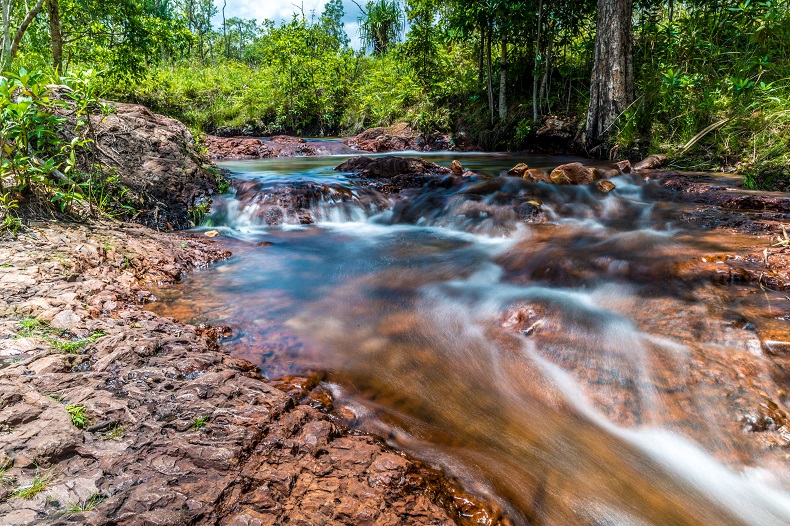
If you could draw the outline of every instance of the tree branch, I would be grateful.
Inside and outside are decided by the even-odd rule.
[[[44,0],[38,0],[36,4],[31,11],[30,10],[18,29],[14,37],[9,55],[9,61],[15,57],[22,39],[29,26],[42,9]]]

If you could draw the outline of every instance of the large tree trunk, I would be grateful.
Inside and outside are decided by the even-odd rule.
[[[499,119],[505,119],[507,115],[506,91],[507,85],[507,42],[504,34],[502,37],[501,50],[500,73],[499,109]]]
[[[605,145],[616,121],[626,110],[633,100],[633,67],[632,18],[633,0],[598,0],[598,7],[595,42],[595,51],[590,92],[590,100],[585,128],[585,144],[588,149],[596,149]]]
[[[49,17],[50,33],[52,46],[53,66],[58,75],[62,74],[63,66],[63,40],[61,30],[60,14],[59,9],[59,4],[58,0],[47,0],[47,8]]]

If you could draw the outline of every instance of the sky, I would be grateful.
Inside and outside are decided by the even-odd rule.
[[[226,1],[225,14],[226,18],[236,17],[248,19],[256,19],[260,22],[265,19],[270,19],[279,24],[282,20],[289,20],[295,12],[303,10],[308,19],[314,11],[316,18],[320,15],[327,0],[215,0],[219,12],[214,21],[215,26],[221,25],[222,21],[221,15],[223,2]],[[345,29],[351,40],[351,46],[355,49],[359,49],[361,45],[358,32],[359,27],[358,20],[361,13],[359,8],[352,0],[343,0],[345,14],[344,21]],[[365,1],[358,2],[364,5]]]

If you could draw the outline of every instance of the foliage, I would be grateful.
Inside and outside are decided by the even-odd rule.
[[[54,472],[51,470],[40,472],[37,468],[36,473],[30,483],[16,488],[12,494],[12,498],[18,498],[27,500],[31,499],[40,493],[45,490],[54,477]]]
[[[63,514],[70,515],[93,511],[99,504],[105,500],[105,497],[99,493],[95,493],[87,499],[83,501],[69,505],[64,509]]]
[[[198,430],[204,427],[208,424],[209,418],[208,416],[201,416],[194,418],[191,424],[189,429],[194,430]]]
[[[360,19],[360,36],[376,57],[386,54],[398,40],[405,27],[404,15],[398,0],[372,0],[366,4],[363,15]]]
[[[81,429],[85,426],[87,422],[87,418],[85,413],[86,409],[85,406],[79,405],[74,405],[70,404],[65,406],[65,408],[71,419],[73,425]]]

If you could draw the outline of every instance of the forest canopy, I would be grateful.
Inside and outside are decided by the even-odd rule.
[[[342,0],[329,0],[319,13],[296,10],[290,19],[280,21],[243,19],[225,11],[222,0],[0,0],[3,29],[0,63],[10,77],[23,70],[42,73],[47,82],[61,83],[60,77],[90,77],[101,97],[146,104],[154,110],[180,119],[199,133],[338,135],[404,120],[421,131],[464,133],[484,149],[518,149],[532,147],[536,131],[551,117],[575,126],[577,147],[592,155],[615,158],[662,152],[671,154],[677,166],[746,172],[748,185],[769,187],[789,176],[790,73],[790,17],[787,0],[748,1],[556,0],[521,1],[489,0],[376,0],[360,4],[359,35],[347,34]],[[360,49],[352,49],[350,36],[361,41]]]

